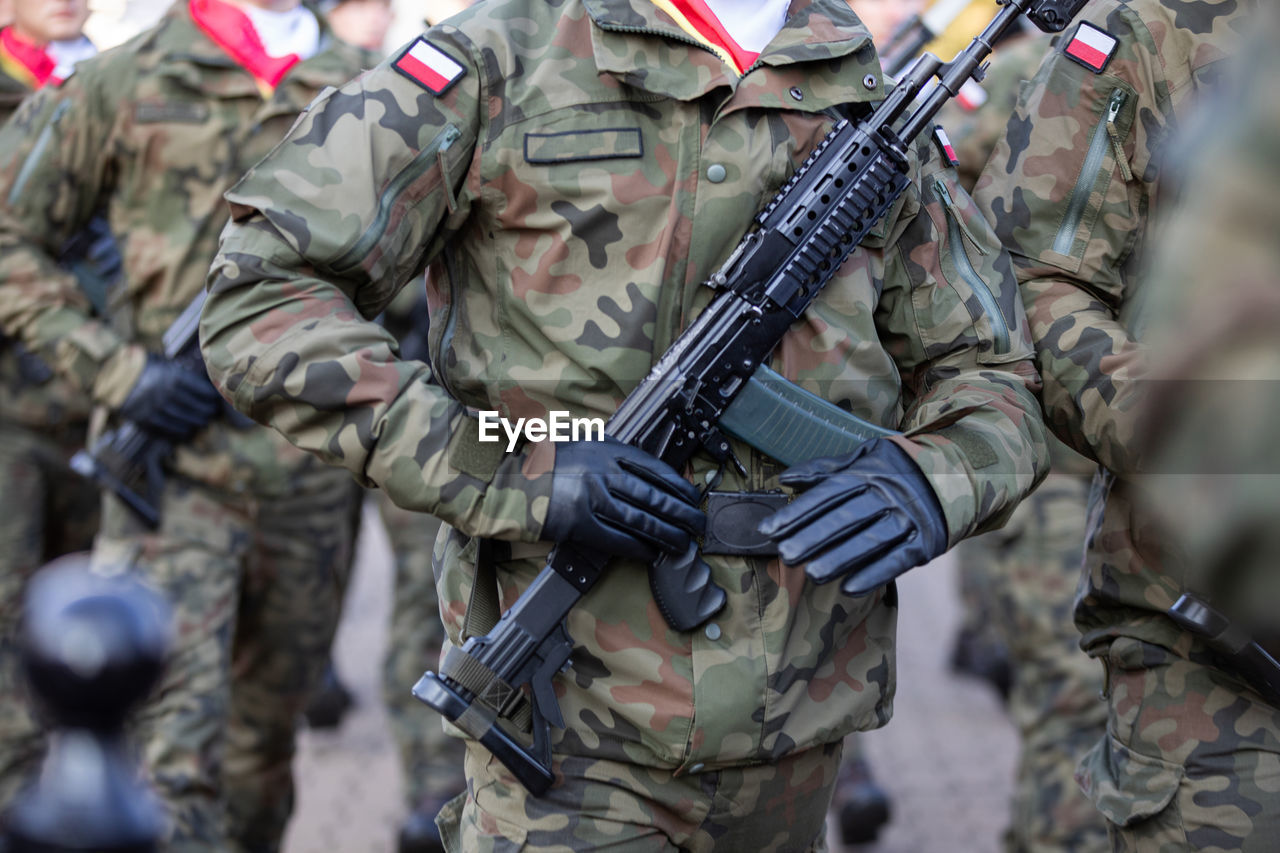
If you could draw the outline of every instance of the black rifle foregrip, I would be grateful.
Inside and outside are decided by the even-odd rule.
[[[726,592],[711,580],[710,568],[700,557],[697,543],[692,541],[689,547],[681,556],[665,554],[652,564],[649,570],[650,587],[655,601],[668,625],[679,631],[691,631],[710,619],[723,608],[727,600]]]

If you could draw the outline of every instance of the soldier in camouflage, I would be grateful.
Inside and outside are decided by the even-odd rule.
[[[30,576],[43,564],[65,553],[89,550],[98,523],[98,489],[70,469],[67,461],[84,444],[90,407],[87,395],[55,376],[43,359],[8,339],[0,337],[0,481],[4,486],[0,491],[0,810],[11,798],[19,785],[30,775],[42,751],[39,725],[22,690],[16,647],[23,592]],[[0,29],[0,124],[4,124],[27,94],[70,73],[75,60],[89,55],[93,48],[80,33],[89,12],[83,0],[54,4],[36,0],[16,0],[14,24]],[[85,289],[92,289],[111,262],[97,266],[83,251],[61,251],[59,261],[79,272]],[[112,252],[100,252],[99,260]]]
[[[702,631],[679,633],[666,626],[650,594],[645,566],[661,549],[681,549],[703,525],[690,482],[706,483],[719,466],[699,456],[682,475],[617,441],[527,442],[513,450],[480,439],[477,410],[506,417],[608,417],[712,294],[700,284],[726,259],[764,200],[777,190],[831,127],[834,107],[861,111],[884,94],[874,46],[843,0],[761,4],[746,48],[693,25],[690,5],[642,0],[480,3],[430,31],[386,64],[315,103],[284,143],[228,193],[234,218],[211,274],[201,338],[211,377],[240,410],[283,431],[295,444],[380,486],[398,505],[445,521],[434,559],[448,643],[459,645],[478,558],[494,562],[504,608],[530,583],[556,540],[628,554],[567,616],[573,666],[555,684],[566,727],[551,734],[556,784],[536,799],[479,743],[467,742],[467,790],[437,818],[451,851],[575,849],[820,850],[843,735],[887,722],[894,692],[895,587],[881,580],[856,597],[842,584],[810,585],[784,510],[765,525],[796,565],[765,557],[708,557],[714,580],[728,590],[727,606]],[[867,464],[906,463],[899,477],[867,477],[880,486],[922,485],[907,544],[881,554],[927,557],[1003,516],[1040,476],[1044,448],[1028,340],[1008,259],[931,141],[920,140],[909,168],[914,182],[779,345],[772,366],[797,384],[876,423],[909,430],[802,479],[842,488]],[[431,366],[398,359],[394,339],[371,319],[429,264]],[[781,466],[738,443],[746,473],[724,471],[726,490],[776,489]],[[592,464],[609,465],[611,473],[575,476]],[[807,492],[787,508],[813,508]]]
[[[267,29],[289,37],[270,52],[248,11],[216,0],[178,3],[155,28],[84,64],[66,83],[34,94],[0,134],[0,326],[114,419],[127,416],[178,445],[166,468],[159,529],[149,530],[112,494],[106,498],[94,558],[102,566],[133,564],[174,603],[177,643],[163,685],[142,712],[143,756],[152,781],[171,811],[169,851],[275,850],[292,805],[291,766],[295,721],[317,676],[334,629],[350,547],[351,479],[290,446],[271,430],[238,427],[225,417],[207,378],[160,357],[162,334],[201,290],[227,212],[220,194],[279,140],[304,106],[324,87],[342,84],[375,58],[331,39],[311,11],[276,4]],[[59,249],[97,211],[103,211],[120,240],[125,275],[104,316],[96,316],[83,290],[54,261]]]
[[[1081,853],[1109,849],[1105,821],[1073,781],[1079,760],[1104,733],[1106,716],[1101,668],[1081,651],[1071,615],[1085,548],[1085,515],[1094,463],[1049,436],[1050,473],[1018,507],[1004,528],[959,543],[956,550],[966,622],[956,652],[978,657],[994,646],[1008,654],[1007,706],[1022,739],[1009,826],[1003,844],[1009,852],[1067,850]],[[961,184],[971,190],[1001,137],[1022,89],[1051,50],[1050,37],[1033,30],[998,45],[983,83],[969,82],[939,116],[956,153]]]
[[[1151,388],[1143,437],[1151,442],[1147,452],[1152,487],[1144,492],[1168,536],[1169,549],[1185,568],[1188,588],[1231,619],[1236,629],[1258,641],[1273,658],[1280,659],[1280,634],[1274,617],[1280,604],[1280,585],[1274,568],[1280,551],[1280,456],[1273,429],[1280,407],[1280,353],[1274,331],[1280,326],[1280,193],[1280,59],[1274,48],[1280,36],[1280,11],[1261,8],[1246,47],[1233,62],[1232,79],[1216,102],[1195,116],[1186,138],[1171,154],[1180,200],[1152,266],[1152,278],[1166,284],[1146,307],[1156,380]],[[1254,733],[1273,753],[1276,730]],[[1273,686],[1267,694],[1274,705],[1280,690]]]
[[[1160,230],[1153,220],[1170,192],[1162,179],[1164,153],[1195,104],[1212,90],[1253,11],[1249,3],[1097,0],[1086,5],[1082,22],[1067,31],[1026,90],[976,188],[976,196],[1015,259],[1044,381],[1042,398],[1048,420],[1059,437],[1104,466],[1089,498],[1089,549],[1074,612],[1085,650],[1106,665],[1108,731],[1083,760],[1078,779],[1106,820],[1115,850],[1270,850],[1280,829],[1280,775],[1277,751],[1280,711],[1215,665],[1204,643],[1165,615],[1186,587],[1182,569],[1165,548],[1167,537],[1137,499],[1141,443],[1135,440],[1149,360],[1133,329],[1146,288],[1155,294],[1164,282],[1140,274],[1149,248],[1160,244]]]

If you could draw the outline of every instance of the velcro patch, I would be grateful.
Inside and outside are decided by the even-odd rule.
[[[1118,42],[1116,38],[1107,32],[1087,22],[1081,22],[1078,26],[1075,34],[1065,47],[1064,55],[1096,73],[1103,71],[1115,52]]]
[[[988,94],[981,84],[971,78],[964,81],[956,97],[956,101],[964,110],[972,112],[981,107],[988,99]]]
[[[437,95],[441,95],[466,73],[466,68],[441,50],[419,37],[401,55],[393,64],[395,70]]]
[[[935,125],[934,132],[934,138],[944,157],[953,167],[958,166],[959,161],[947,134],[941,125]]]

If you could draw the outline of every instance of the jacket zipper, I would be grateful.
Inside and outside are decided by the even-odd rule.
[[[353,267],[368,254],[383,234],[390,216],[394,199],[409,185],[434,164],[437,153],[448,149],[461,135],[459,128],[452,124],[447,124],[386,187],[379,197],[377,213],[374,220],[353,246],[334,261],[332,267],[338,271],[344,271]]]
[[[14,206],[21,195],[45,151],[52,140],[56,126],[62,117],[70,107],[70,101],[63,100],[55,109],[49,121],[42,130],[35,144],[26,158],[15,180],[8,198],[8,203]]]
[[[459,398],[444,368],[446,363],[445,355],[451,346],[456,329],[458,310],[456,303],[459,298],[457,269],[452,250],[447,245],[442,251],[446,274],[449,279],[449,302],[445,313],[444,326],[439,340],[438,351],[431,354],[431,366],[432,374],[450,397],[457,401]]]
[[[1007,322],[992,291],[974,268],[962,242],[966,237],[983,255],[987,254],[987,250],[979,244],[964,224],[945,184],[941,179],[935,179],[935,188],[943,202],[946,213],[948,240],[952,258],[961,276],[970,287],[979,301],[991,325],[994,337],[994,353],[1003,354],[1010,352],[1010,334]]]
[[[1122,146],[1119,142],[1115,122],[1127,98],[1124,90],[1115,88],[1110,95],[1105,118],[1096,125],[1080,174],[1070,196],[1066,211],[1052,247],[1053,252],[1064,255],[1070,255],[1075,239],[1075,233],[1078,228],[1103,159],[1109,146],[1113,148],[1117,161],[1124,163]],[[1122,169],[1131,177],[1126,163]]]

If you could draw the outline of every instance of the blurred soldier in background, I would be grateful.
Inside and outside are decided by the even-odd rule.
[[[1246,49],[1232,65],[1233,79],[1220,98],[1195,118],[1194,129],[1170,157],[1179,168],[1178,205],[1152,269],[1152,279],[1165,285],[1159,293],[1152,291],[1146,310],[1154,372],[1143,436],[1150,440],[1145,495],[1167,531],[1169,550],[1184,568],[1187,590],[1229,619],[1234,634],[1257,643],[1273,660],[1280,659],[1280,575],[1275,571],[1280,555],[1280,448],[1275,431],[1280,409],[1280,156],[1280,9],[1261,7]],[[1239,655],[1211,642],[1218,665],[1248,681],[1275,706],[1280,700],[1280,668],[1244,673]],[[1249,733],[1273,753],[1278,733],[1272,728]]]
[[[0,339],[0,809],[37,762],[42,747],[39,727],[18,676],[16,641],[20,623],[22,594],[29,576],[42,564],[65,553],[88,550],[97,527],[99,495],[95,486],[68,468],[68,459],[84,445],[91,402],[83,391],[55,376],[45,359],[5,336]],[[55,85],[70,75],[76,62],[93,54],[93,46],[80,33],[88,14],[86,0],[12,0],[0,14],[13,14],[12,24],[0,30],[0,124],[7,120],[27,94],[46,84]],[[57,248],[58,263],[76,274],[83,291],[99,302],[105,298],[107,282],[118,273],[118,253],[99,219]]]
[[[1131,326],[1148,289],[1157,294],[1165,282],[1142,275],[1148,249],[1161,244],[1154,218],[1169,203],[1162,159],[1177,129],[1215,83],[1249,21],[1252,4],[1211,0],[1189,6],[1173,0],[1095,0],[1085,7],[1081,23],[1065,32],[1025,93],[977,186],[976,195],[1017,264],[1044,383],[1042,398],[1049,422],[1064,441],[1103,464],[1090,496],[1087,564],[1074,610],[1084,649],[1107,665],[1108,729],[1080,766],[1080,784],[1106,818],[1116,850],[1265,850],[1280,836],[1280,712],[1214,664],[1205,643],[1168,614],[1187,586],[1178,563],[1170,559],[1165,533],[1135,499],[1141,444],[1134,438],[1149,361]]]
[[[1043,483],[1017,507],[1004,528],[960,543],[955,550],[965,615],[951,660],[956,669],[990,680],[1005,698],[1021,740],[1010,826],[1004,842],[1008,852],[1067,850],[1079,853],[1108,849],[1105,821],[1073,780],[1077,763],[1104,733],[1106,718],[1101,667],[1081,651],[1072,616],[1075,591],[1083,566],[1089,485],[1096,465],[1050,435],[1051,472]],[[998,44],[983,82],[969,80],[938,117],[956,153],[962,185],[971,190],[1004,132],[1025,81],[1031,79],[1051,49],[1051,38],[1032,27]]]
[[[26,94],[48,83],[57,83],[69,76],[76,63],[94,54],[95,49],[82,32],[88,13],[87,0],[0,0],[0,78],[0,124],[6,121]]]
[[[205,376],[161,356],[163,334],[201,290],[226,214],[222,192],[280,139],[304,106],[325,86],[338,86],[376,59],[333,38],[313,13],[287,0],[262,8],[209,0],[178,3],[155,28],[84,64],[65,84],[34,94],[1,133],[0,162],[0,324],[115,419],[126,419],[178,445],[166,468],[159,528],[151,531],[115,496],[107,496],[94,560],[115,564],[130,562],[173,601],[177,626],[176,648],[161,688],[141,713],[145,763],[173,818],[171,851],[272,851],[278,844],[292,805],[291,764],[296,720],[320,671],[336,621],[350,547],[351,479],[296,450],[272,431],[233,425]],[[121,239],[125,284],[100,318],[81,288],[54,263],[60,247],[101,209]]]

